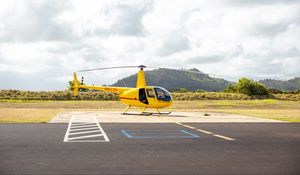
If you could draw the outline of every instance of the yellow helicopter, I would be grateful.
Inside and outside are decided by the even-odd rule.
[[[83,72],[99,70],[119,68],[139,68],[136,86],[135,88],[120,87],[106,86],[99,86],[83,85],[78,82],[76,73],[74,73],[74,96],[78,96],[79,88],[96,90],[114,93],[118,95],[121,102],[128,105],[125,110],[122,114],[124,115],[128,114],[127,112],[131,106],[133,106],[141,108],[141,113],[138,115],[146,115],[159,114],[157,115],[166,114],[170,114],[171,112],[166,113],[162,113],[159,109],[167,107],[171,105],[173,101],[170,92],[164,88],[156,86],[147,86],[146,83],[144,69],[147,66],[141,65],[137,66],[126,66],[114,67],[102,68],[82,70],[77,72]],[[152,108],[156,109],[157,113],[153,113],[145,112],[146,108]]]

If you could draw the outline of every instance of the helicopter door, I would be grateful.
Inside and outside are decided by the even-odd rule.
[[[139,101],[143,103],[148,105],[149,103],[147,99],[146,92],[145,93],[145,88],[140,88],[139,91]]]

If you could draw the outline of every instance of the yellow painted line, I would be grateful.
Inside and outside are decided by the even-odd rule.
[[[227,140],[231,140],[229,141],[235,140],[235,139],[228,137],[216,134],[213,134],[213,136],[221,138]]]
[[[236,140],[233,138],[227,137],[222,135],[216,134],[213,133],[208,131],[196,128],[192,126],[186,125],[179,122],[174,122],[177,124],[188,128],[193,129],[200,132],[210,135],[212,135],[216,137],[231,141]]]

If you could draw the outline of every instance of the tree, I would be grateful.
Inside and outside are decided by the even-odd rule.
[[[186,93],[187,91],[188,90],[184,88],[180,88],[179,92],[182,93]]]
[[[236,90],[236,92],[248,95],[250,96],[255,95],[269,95],[269,92],[265,86],[251,79],[245,78],[241,78],[234,87]]]
[[[224,91],[224,92],[231,93],[236,93],[237,91],[234,85],[230,84],[231,85],[227,86],[225,90]]]

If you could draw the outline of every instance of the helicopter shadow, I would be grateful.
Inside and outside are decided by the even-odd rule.
[[[176,117],[180,118],[184,117],[188,117],[189,116],[181,115],[171,115],[171,117]]]
[[[189,117],[186,115],[178,115],[174,114],[171,114],[167,115],[160,115],[161,118],[162,117],[169,117],[178,118]],[[158,114],[154,114],[153,116],[159,116]]]

